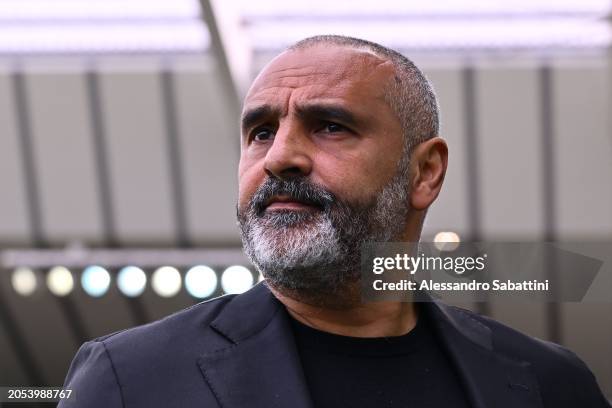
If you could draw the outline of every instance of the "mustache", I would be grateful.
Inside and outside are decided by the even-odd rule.
[[[334,194],[322,187],[302,177],[284,180],[276,178],[267,178],[265,182],[259,187],[251,199],[249,207],[256,215],[261,215],[264,211],[268,202],[273,196],[284,195],[296,201],[320,208],[324,211],[329,211],[336,202],[337,198]]]

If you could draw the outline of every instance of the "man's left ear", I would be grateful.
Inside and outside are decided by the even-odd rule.
[[[414,147],[411,157],[410,165],[411,169],[411,193],[410,198],[412,207],[417,210],[425,210],[430,206],[439,194],[444,178],[446,172],[448,160],[448,148],[446,143],[441,137],[434,137]]]

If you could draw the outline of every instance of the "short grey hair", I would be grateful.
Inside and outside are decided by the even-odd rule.
[[[288,51],[301,50],[317,45],[324,44],[349,47],[366,50],[392,63],[395,69],[395,76],[385,90],[385,99],[399,119],[404,135],[404,153],[410,153],[413,147],[429,139],[438,135],[440,123],[438,103],[431,83],[412,61],[399,52],[370,41],[346,36],[334,35],[320,35],[304,39],[287,48]]]

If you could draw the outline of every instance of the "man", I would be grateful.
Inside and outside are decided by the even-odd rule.
[[[361,302],[360,289],[360,249],[363,242],[418,241],[426,211],[440,191],[447,166],[447,145],[438,135],[438,110],[434,94],[425,77],[408,59],[393,51],[367,41],[337,36],[319,36],[300,41],[269,63],[255,80],[244,101],[239,182],[238,216],[245,252],[266,280],[242,295],[223,297],[199,304],[154,323],[92,340],[80,348],[64,384],[76,392],[74,406],[87,407],[425,407],[609,407],[588,367],[573,354],[560,346],[525,336],[490,319],[437,302]]]

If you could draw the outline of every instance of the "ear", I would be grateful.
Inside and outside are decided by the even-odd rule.
[[[410,198],[412,207],[417,210],[424,210],[428,208],[437,197],[441,189],[448,163],[448,148],[446,143],[441,137],[434,137],[415,146],[411,155],[410,168],[412,176],[411,179],[411,193]]]

